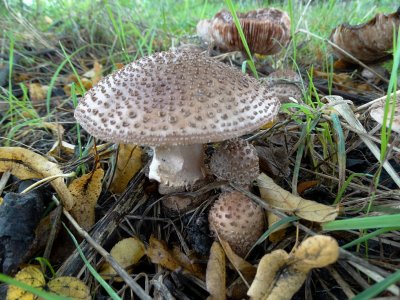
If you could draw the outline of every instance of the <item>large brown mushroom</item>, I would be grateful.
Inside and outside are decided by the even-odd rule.
[[[243,32],[250,50],[253,53],[268,55],[276,54],[290,42],[290,19],[287,13],[278,9],[272,8],[263,8],[243,13],[237,13]],[[197,25],[197,34],[205,41],[211,43],[223,51],[243,51],[245,50],[232,16],[229,11],[223,10],[215,15],[213,19],[200,21]]]
[[[203,143],[222,141],[254,131],[275,117],[279,108],[279,101],[269,90],[254,79],[232,67],[205,56],[198,52],[173,50],[158,53],[140,59],[126,66],[122,69],[104,78],[81,99],[75,111],[75,117],[85,130],[97,138],[118,143],[129,143],[152,146],[154,154],[149,173],[149,178],[154,179],[165,185],[174,186],[188,186],[205,177],[205,169],[203,158]]]

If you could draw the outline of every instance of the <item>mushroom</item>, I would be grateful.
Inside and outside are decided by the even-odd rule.
[[[243,257],[251,248],[263,232],[264,228],[264,216],[263,209],[259,206],[252,202],[250,198],[237,191],[222,193],[209,211],[209,218],[210,230],[216,238],[219,237],[229,243],[234,252]]]
[[[370,112],[371,117],[378,123],[382,126],[384,122],[383,117],[384,119],[384,109],[385,103],[384,101],[380,101],[372,106],[372,108]],[[400,104],[396,102],[393,121],[391,125],[391,129],[396,132],[400,134]],[[390,105],[387,116],[386,127],[389,127],[391,114],[392,114],[392,104],[390,104]]]
[[[302,80],[301,76],[297,73],[289,69],[285,70],[278,70],[273,72],[266,77],[266,83],[269,89],[273,89],[281,104],[286,103],[291,103],[290,97],[296,99],[294,100],[299,100],[303,98],[303,94],[301,88],[302,84]]]
[[[94,87],[86,93],[75,110],[75,117],[85,130],[97,138],[118,143],[130,143],[151,146],[154,154],[149,170],[149,178],[171,187],[189,186],[204,178],[206,171],[203,159],[203,143],[222,141],[254,131],[275,117],[280,106],[278,99],[256,80],[232,67],[205,56],[198,52],[181,50],[174,50],[154,54],[131,63],[114,73],[105,77]]]
[[[210,168],[212,173],[218,178],[223,180],[227,180],[247,188],[250,183],[258,177],[259,173],[259,161],[257,152],[255,147],[246,141],[239,139],[232,139],[224,142],[213,154],[210,161]]]
[[[281,51],[281,49],[287,45],[290,39],[290,19],[287,13],[278,9],[272,8],[264,8],[248,12],[246,13],[237,13],[242,29],[248,45],[251,52],[260,54],[269,55],[275,54]],[[197,34],[205,41],[211,43],[223,51],[243,51],[245,50],[232,16],[227,10],[222,10],[216,14],[212,20],[201,20],[197,25]]]

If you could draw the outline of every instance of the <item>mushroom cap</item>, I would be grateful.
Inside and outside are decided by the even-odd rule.
[[[250,198],[237,191],[222,193],[210,210],[209,215],[210,230],[216,238],[218,232],[218,236],[229,243],[234,252],[241,256],[245,256],[263,232],[264,228],[264,216],[263,209],[252,202]]]
[[[232,139],[224,142],[213,154],[210,161],[210,168],[213,174],[220,179],[230,181],[242,185],[248,185],[259,176],[259,158],[255,147],[244,140],[238,139]]]
[[[221,141],[245,134],[257,129],[277,115],[280,104],[277,98],[256,80],[232,67],[196,52],[182,50],[157,53],[131,63],[114,73],[105,77],[94,87],[84,95],[75,111],[75,117],[85,130],[96,137],[108,141],[120,143],[132,143],[151,146],[170,145],[185,145]]]
[[[290,19],[287,13],[278,9],[272,8],[263,8],[243,13],[237,13],[240,23],[248,45],[251,52],[261,54],[270,55],[278,53],[281,49],[287,45],[290,40]],[[244,47],[232,17],[231,13],[226,10],[222,10],[216,14],[212,20],[203,20],[198,23],[197,28],[198,35],[207,42],[212,42],[220,49],[224,51],[245,51]]]
[[[266,84],[269,89],[273,90],[281,103],[281,104],[285,103],[289,103],[291,102],[289,98],[292,97],[297,100],[303,99],[303,94],[300,87],[302,83],[302,79],[300,75],[294,71],[287,69],[289,70],[278,70],[273,72],[266,77]]]
[[[385,14],[379,13],[372,19],[365,23],[353,26],[345,23],[340,25],[334,29],[332,31],[329,39],[339,47],[349,53],[360,61],[370,63],[384,58],[389,57],[389,53],[393,48],[393,30],[396,30],[400,24],[400,7],[397,11],[391,14]],[[333,53],[340,59],[354,63],[355,61],[336,48],[332,48]]]
[[[379,102],[373,106],[370,112],[371,117],[378,123],[383,126],[384,109],[385,103],[386,102],[383,101]],[[400,133],[400,103],[397,102],[395,108],[394,117],[392,125],[392,130],[398,133]],[[390,118],[392,109],[391,108],[392,107],[390,104],[390,110],[389,108],[387,122],[387,127],[389,127]]]

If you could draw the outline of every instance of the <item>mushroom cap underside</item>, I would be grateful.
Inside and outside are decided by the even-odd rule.
[[[169,51],[154,54],[131,63],[118,71],[105,77],[93,88],[84,95],[75,111],[75,117],[85,130],[99,139],[119,143],[130,143],[153,146],[168,145],[185,145],[221,141],[252,132],[273,119],[278,112],[279,102],[272,92],[249,76],[232,67],[196,52],[180,51]]]

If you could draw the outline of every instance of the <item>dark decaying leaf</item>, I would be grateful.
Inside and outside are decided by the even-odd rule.
[[[43,201],[42,196],[39,190],[35,190],[28,193],[24,194],[10,192],[5,195],[3,203],[0,206],[0,253],[3,253],[1,272],[7,274],[15,272],[18,265],[24,261],[24,259],[35,236],[35,229],[43,212]],[[29,184],[21,184],[21,190],[34,181],[28,181]]]
[[[330,37],[330,40],[342,49],[346,51],[359,60],[363,62],[373,62],[388,56],[389,52],[393,47],[393,30],[398,28],[400,24],[400,7],[396,12],[388,15],[382,14],[378,14],[372,19],[366,23],[358,25],[352,26],[348,24],[342,24],[333,30]],[[346,61],[355,62],[350,58],[341,51],[333,47],[333,51],[337,57]]]

